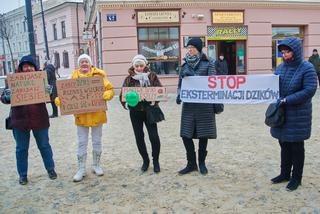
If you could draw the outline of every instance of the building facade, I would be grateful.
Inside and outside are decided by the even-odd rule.
[[[11,48],[12,56],[12,60],[8,42],[0,38],[0,63],[1,61],[0,70],[0,75],[5,75],[10,72],[13,72],[18,64],[20,58],[24,55],[29,54],[29,47],[28,34],[27,23],[25,19],[25,7],[20,7],[5,14],[1,18],[5,19],[4,24],[7,26],[0,26],[1,28],[4,27],[8,28],[8,35],[10,36],[9,41]]]
[[[75,1],[77,0],[67,1],[65,0],[55,1],[50,0],[43,3],[45,14],[45,24],[47,36],[49,54],[50,61],[57,69],[58,74],[62,76],[68,76],[77,66],[77,59],[80,53],[82,53],[86,48],[86,43],[82,40],[82,35],[84,27],[84,13],[82,1]],[[44,40],[43,27],[41,13],[39,4],[33,8],[33,17],[36,51],[38,62],[41,66],[46,60],[46,52]]]
[[[91,55],[97,65],[107,70],[108,76],[118,90],[119,89],[130,65],[132,57],[138,53],[143,54],[148,58],[151,67],[160,77],[162,82],[171,92],[175,91],[179,69],[186,51],[187,40],[193,37],[200,37],[203,41],[204,51],[210,58],[215,59],[222,53],[227,60],[229,68],[229,74],[248,74],[271,73],[281,61],[281,56],[276,47],[281,40],[289,36],[299,36],[303,43],[305,59],[312,54],[312,49],[316,48],[320,49],[320,2],[315,0],[305,1],[294,0],[290,1],[262,0],[251,0],[215,1],[201,0],[195,1],[189,0],[179,1],[157,0],[112,1],[102,0],[84,0],[86,31],[90,31],[94,35],[88,43]]]
[[[84,19],[83,0],[43,0],[43,6],[49,53],[50,62],[54,64],[57,69],[58,74],[62,76],[68,76],[77,66],[77,57],[87,49],[87,43],[83,41]],[[11,58],[9,48],[7,42],[0,39],[0,75],[4,75],[15,70],[22,56],[30,54],[28,32],[27,24],[25,16],[25,8],[24,6],[7,13],[4,16],[10,28],[10,32],[12,36],[10,39],[11,48],[13,53],[13,58],[14,66],[11,65]],[[43,64],[46,60],[46,53],[40,4],[39,0],[32,0],[33,23],[37,63],[42,68]]]

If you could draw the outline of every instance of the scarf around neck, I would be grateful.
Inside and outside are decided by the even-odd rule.
[[[139,81],[140,82],[140,86],[143,87],[151,86],[150,85],[150,81],[148,75],[149,77],[150,72],[139,72],[135,70],[135,75],[132,76],[132,78]]]
[[[202,57],[201,53],[199,53],[196,55],[191,56],[189,53],[187,53],[185,59],[187,64],[191,66],[193,68],[195,68],[199,63],[201,59],[201,55]]]

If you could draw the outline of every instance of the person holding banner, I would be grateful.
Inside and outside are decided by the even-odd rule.
[[[102,144],[101,140],[102,134],[102,125],[107,122],[107,118],[106,111],[99,112],[94,112],[79,114],[74,115],[75,119],[75,123],[77,127],[78,143],[77,156],[79,169],[73,178],[73,182],[78,182],[82,180],[86,175],[86,168],[87,150],[89,130],[91,127],[92,147],[93,151],[92,152],[93,161],[92,168],[92,172],[98,176],[102,176],[104,173],[100,165],[100,161],[102,150]],[[79,55],[78,61],[79,69],[74,70],[72,74],[72,79],[83,78],[97,76],[102,76],[105,90],[103,94],[103,99],[108,101],[112,99],[114,95],[113,87],[109,80],[107,80],[105,71],[92,66],[92,61],[90,56],[86,54]],[[61,103],[59,97],[55,98],[55,104],[59,107]]]
[[[317,78],[314,66],[310,63],[303,60],[303,54],[301,40],[295,37],[291,37],[284,40],[279,44],[278,49],[282,54],[283,62],[277,68],[275,72],[276,75],[280,75],[280,84],[279,82],[280,97],[279,102],[284,106],[285,112],[285,124],[279,127],[271,128],[271,135],[279,141],[281,152],[281,168],[280,175],[270,180],[274,184],[290,181],[289,182],[286,187],[288,191],[295,191],[301,183],[305,158],[304,141],[310,138],[311,133],[312,115],[312,105],[311,101],[317,89]]]
[[[200,173],[204,175],[208,173],[205,163],[205,161],[207,154],[207,147],[208,139],[216,139],[217,135],[216,130],[216,125],[214,109],[214,104],[196,103],[183,103],[181,117],[180,136],[181,136],[186,150],[187,162],[187,166],[178,173],[182,175],[198,170],[195,150],[193,139],[199,139],[199,143],[198,158]],[[217,74],[214,63],[208,60],[207,56],[202,51],[202,42],[200,38],[193,38],[188,41],[187,46],[188,51],[185,57],[185,62],[181,67],[176,100],[177,104],[181,104],[180,91],[182,79],[187,76],[209,76]]]
[[[158,102],[152,103],[145,101],[141,101],[143,102],[139,102],[134,106],[130,106],[128,102],[130,117],[135,137],[138,150],[143,160],[143,164],[140,171],[144,172],[147,171],[150,161],[147,150],[144,138],[143,123],[146,126],[151,144],[152,148],[152,152],[154,171],[156,173],[160,172],[159,156],[160,152],[160,139],[158,134],[157,123],[148,123],[146,119],[146,108],[152,104],[154,105],[158,105]],[[155,72],[151,71],[147,65],[148,63],[146,58],[142,55],[136,55],[132,60],[132,65],[128,71],[129,75],[126,77],[122,86],[125,87],[151,87],[162,86]],[[128,110],[126,103],[122,101],[122,92],[119,97],[122,105],[124,109]]]
[[[39,149],[46,169],[48,173],[49,178],[53,180],[57,178],[57,175],[55,171],[55,166],[53,158],[53,154],[52,149],[49,142],[49,137],[48,133],[49,129],[49,119],[48,114],[45,103],[41,103],[37,104],[34,104],[17,106],[11,107],[11,119],[13,130],[13,135],[16,142],[16,159],[17,169],[19,176],[19,184],[26,185],[28,181],[27,175],[28,167],[28,152],[30,141],[30,132],[32,131],[33,135],[35,138],[38,148]],[[32,72],[37,71],[37,67],[36,63],[31,55],[22,57],[18,66],[17,72]],[[10,104],[11,97],[11,93],[10,89],[7,89],[2,93],[1,98],[2,103],[6,104]]]

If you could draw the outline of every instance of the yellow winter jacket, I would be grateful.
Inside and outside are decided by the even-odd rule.
[[[107,118],[106,111],[105,111],[100,112],[86,113],[80,114],[76,114],[74,115],[75,119],[75,124],[79,126],[92,127],[100,125],[107,122]],[[94,67],[92,67],[90,72],[89,72],[85,74],[81,73],[79,69],[74,70],[71,77],[73,79],[79,78],[86,77],[98,76],[99,75],[103,77],[104,83],[105,91],[103,94],[103,99],[108,101],[112,99],[114,95],[114,92],[112,84],[107,80],[105,71]],[[56,105],[59,106],[60,104],[60,100],[57,96],[58,99],[55,100]]]

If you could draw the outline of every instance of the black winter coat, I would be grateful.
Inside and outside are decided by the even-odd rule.
[[[194,103],[183,103],[182,108],[181,120],[180,131],[180,136],[182,137],[199,139],[200,138],[207,138],[214,139],[217,137],[216,124],[214,109],[214,104]],[[181,83],[184,76],[209,76],[217,74],[215,68],[214,62],[208,60],[205,54],[202,54],[201,60],[197,66],[193,68],[186,63],[182,65],[179,77],[178,94],[180,94]]]

